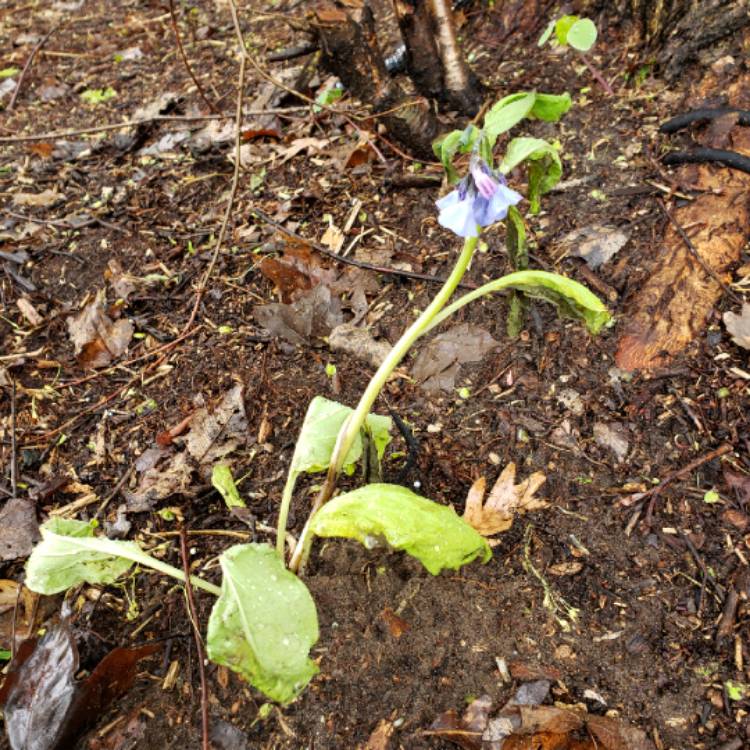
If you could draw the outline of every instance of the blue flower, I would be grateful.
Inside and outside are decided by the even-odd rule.
[[[470,163],[470,174],[460,182],[457,188],[436,202],[439,211],[438,222],[444,227],[465,238],[478,236],[480,227],[488,226],[506,217],[509,207],[518,203],[523,198],[520,194],[508,187],[504,177],[500,174],[495,172],[479,157],[473,156]]]

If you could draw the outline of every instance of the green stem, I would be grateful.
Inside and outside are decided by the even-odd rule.
[[[447,303],[463,277],[473,256],[479,237],[468,237],[454,268],[433,300],[403,334],[393,347],[368,384],[356,408],[343,425],[339,432],[330,463],[326,480],[316,499],[301,535],[290,563],[290,570],[298,571],[305,563],[311,544],[309,528],[310,520],[321,506],[330,498],[345,458],[366,420],[377,397],[393,372],[419,337],[431,328],[431,322]]]
[[[151,568],[181,581],[185,583],[185,576],[182,570],[161,561],[144,552],[135,550],[103,537],[97,537],[93,548],[107,554],[128,559],[143,566]],[[194,586],[218,597],[221,593],[221,589],[213,584],[191,574],[190,581]]]
[[[286,530],[290,506],[297,477],[297,473],[291,467],[283,490],[277,525],[277,536],[276,545],[277,551],[282,561],[285,559],[285,542]]]

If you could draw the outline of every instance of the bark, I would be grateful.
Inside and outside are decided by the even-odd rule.
[[[579,0],[576,6],[578,12],[592,14],[601,10],[611,16],[627,17],[634,21],[638,37],[651,47],[657,50],[657,59],[667,80],[678,78],[686,65],[695,60],[700,52],[750,24],[750,0],[613,0]]]
[[[439,123],[426,101],[414,101],[392,78],[386,69],[376,36],[372,11],[366,6],[354,11],[355,17],[341,9],[331,7],[317,10],[313,24],[319,38],[325,66],[339,77],[345,87],[358,97],[372,106],[374,112],[383,113],[379,119],[393,137],[417,157],[428,159],[433,157],[431,146],[439,131]]]
[[[464,114],[473,115],[479,110],[483,96],[481,84],[466,63],[457,40],[451,5],[447,0],[395,0],[395,6],[403,39],[407,50],[407,72],[421,94],[457,109]]]

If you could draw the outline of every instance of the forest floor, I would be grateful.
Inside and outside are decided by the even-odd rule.
[[[229,118],[213,120],[179,56],[165,2],[85,0],[0,8],[0,68],[20,70],[40,43],[11,110],[8,106],[19,71],[1,78],[0,175],[0,509],[0,593],[0,648],[59,619],[64,596],[35,598],[18,590],[37,524],[53,514],[98,522],[109,535],[161,546],[164,560],[182,567],[178,529],[188,529],[192,570],[218,583],[217,556],[237,541],[273,542],[281,489],[307,405],[316,394],[354,405],[373,371],[358,345],[347,352],[328,344],[332,326],[354,319],[380,341],[393,343],[452,267],[460,242],[435,222],[442,169],[396,151],[363,104],[345,94],[328,112],[273,85],[260,70],[294,88],[302,61],[268,62],[268,53],[304,42],[276,4],[240,3],[240,19],[253,55],[245,80],[242,167],[224,244],[210,265],[232,186],[238,60],[228,4],[179,4],[179,25],[190,62],[209,102]],[[395,414],[409,426],[416,450],[398,432],[384,457],[384,481],[399,482],[462,513],[469,486],[482,475],[491,483],[513,461],[521,480],[539,471],[547,477],[538,494],[549,506],[521,517],[499,538],[491,561],[432,577],[413,558],[348,542],[317,543],[304,578],[317,605],[321,638],[311,652],[321,671],[293,704],[260,711],[264,697],[224,667],[207,666],[209,720],[215,748],[454,748],[430,728],[438,717],[486,694],[496,712],[528,681],[549,680],[544,702],[616,718],[643,731],[656,748],[741,748],[750,744],[748,560],[750,480],[747,352],[733,343],[720,318],[742,298],[750,257],[743,251],[714,307],[688,347],[660,369],[628,373],[615,366],[620,330],[657,267],[668,218],[661,206],[679,202],[684,184],[658,160],[669,145],[658,124],[687,108],[695,86],[712,66],[736,78],[747,55],[737,39],[697,61],[676,84],[663,81],[623,27],[602,24],[593,59],[614,86],[609,97],[571,54],[536,46],[537,33],[503,35],[502,4],[462,11],[461,30],[473,65],[495,99],[523,89],[572,94],[573,107],[559,124],[524,121],[516,131],[560,142],[564,180],[528,221],[533,267],[556,271],[590,286],[612,310],[616,324],[594,337],[541,301],[533,304],[520,338],[505,336],[506,297],[487,298],[459,312],[457,351],[421,383],[410,355],[376,404],[376,412]],[[182,588],[143,569],[115,585],[79,589],[67,596],[84,671],[115,647],[159,642],[160,652],[142,661],[133,687],[91,721],[77,748],[201,748],[201,680]],[[216,437],[249,511],[232,514],[210,483],[210,465],[194,454],[180,469],[174,463],[196,410],[213,413],[229,393],[241,431]],[[509,272],[502,228],[494,227],[464,280],[472,286]],[[604,243],[621,239],[617,253],[592,271],[569,234],[586,227]],[[315,476],[297,492],[288,528],[300,534]],[[382,274],[336,261],[315,248],[319,245],[393,271]],[[304,92],[313,99],[331,83],[324,72],[314,70]],[[204,630],[214,597],[196,591],[198,618]],[[149,124],[103,129],[145,116]],[[524,174],[519,172],[509,182],[523,192]],[[446,130],[462,126],[460,118],[445,117]]]

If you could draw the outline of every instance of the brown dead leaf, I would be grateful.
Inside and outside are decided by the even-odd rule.
[[[583,568],[583,563],[576,561],[571,561],[569,562],[565,562],[552,565],[547,568],[547,572],[551,575],[558,576],[565,576],[574,575],[580,572]]]
[[[15,193],[13,196],[13,202],[15,206],[30,207],[49,207],[60,201],[65,199],[65,196],[54,189],[48,189],[40,193]]]
[[[126,352],[134,331],[132,323],[126,319],[114,321],[110,318],[105,309],[105,292],[101,289],[93,300],[77,316],[67,319],[68,331],[75,348],[75,352],[78,362],[83,366],[89,368],[105,367]]]
[[[197,473],[206,481],[214,463],[241,447],[248,440],[248,425],[244,405],[244,390],[242,384],[235,384],[213,408],[201,407],[190,417],[188,430],[184,437],[172,436],[172,447],[157,447],[148,449],[136,460],[135,469],[140,475],[139,484],[135,491],[125,493],[128,509],[137,513],[152,509],[158,501],[176,494],[192,495],[197,488],[192,480],[193,474]],[[180,429],[184,428],[184,422],[180,422]]]
[[[379,367],[392,348],[389,342],[382,340],[375,340],[369,330],[347,323],[342,323],[333,329],[328,338],[329,346],[332,352],[342,351],[351,355],[375,368]]]
[[[388,627],[390,634],[398,640],[403,634],[409,630],[411,626],[409,622],[398,616],[393,610],[388,607],[385,607],[381,614]]]
[[[13,580],[0,580],[0,649],[13,650],[12,640],[15,634],[16,645],[30,637],[33,629],[33,619],[40,596],[24,586]]]
[[[654,746],[643,731],[621,720],[604,716],[588,716],[586,723],[587,729],[597,742],[596,746],[602,750],[653,750]]]
[[[0,561],[5,561],[28,557],[36,541],[40,538],[34,505],[27,501],[20,498],[10,498],[0,511],[0,528],[3,532],[0,536]]]
[[[750,349],[750,304],[743,303],[742,310],[739,315],[730,311],[723,313],[723,321],[735,344],[745,349]]]
[[[265,257],[258,266],[263,275],[274,283],[283,303],[288,303],[293,301],[308,290],[321,283],[331,284],[336,277],[336,273],[325,266],[319,256],[310,245],[292,238],[284,237],[281,244],[283,254],[276,257]]]
[[[376,728],[370,736],[363,750],[387,750],[390,746],[390,740],[395,730],[393,723],[385,719],[381,719]]]
[[[52,155],[55,146],[52,143],[44,142],[30,144],[27,149],[33,154],[43,159],[49,159]]]
[[[293,140],[290,145],[285,147],[281,146],[274,147],[277,153],[282,157],[278,164],[280,166],[304,151],[309,154],[318,152],[329,147],[332,140],[325,138],[305,137]]]
[[[475,481],[468,493],[463,518],[483,536],[489,536],[505,531],[511,527],[515,514],[520,514],[549,507],[549,503],[533,496],[546,480],[545,475],[540,472],[536,472],[519,484],[515,484],[516,467],[514,463],[509,463],[498,478],[487,499],[483,504],[486,488],[485,478],[481,477]]]

